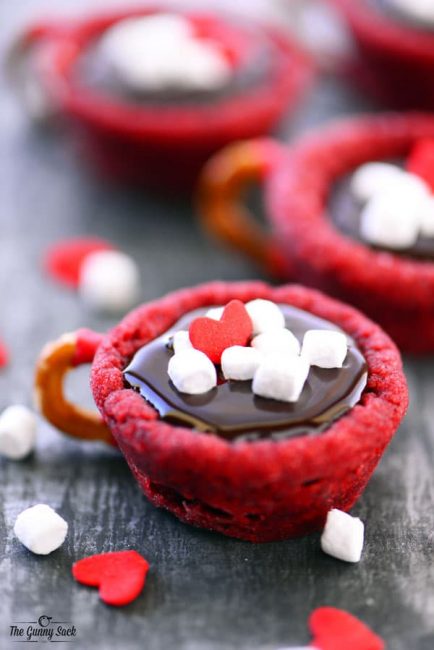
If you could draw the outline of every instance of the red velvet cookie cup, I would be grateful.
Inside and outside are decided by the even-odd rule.
[[[327,0],[339,10],[346,21],[354,37],[358,49],[359,59],[351,73],[352,77],[358,79],[367,90],[371,89],[378,98],[397,108],[413,108],[434,109],[434,88],[431,80],[434,74],[434,31],[424,30],[402,20],[395,19],[377,7],[369,0]]]
[[[124,18],[154,14],[161,11],[158,7],[124,10],[63,24],[42,24],[31,27],[17,45],[12,61],[28,56],[34,56],[42,87],[49,100],[82,134],[85,152],[99,170],[109,177],[128,184],[136,184],[158,189],[182,191],[192,186],[202,165],[212,153],[233,140],[253,137],[269,132],[284,114],[294,106],[312,76],[313,68],[309,59],[287,38],[274,29],[254,25],[274,45],[276,56],[272,74],[252,87],[216,101],[201,104],[135,105],[84,85],[76,73],[77,62],[90,45],[108,28]],[[252,39],[236,20],[210,13],[183,12],[203,35],[214,39],[221,44],[235,67],[248,57]]]
[[[253,257],[274,274],[313,286],[354,305],[376,321],[390,334],[402,351],[417,353],[434,353],[434,262],[414,259],[400,254],[376,250],[343,234],[334,224],[327,212],[328,198],[335,183],[362,164],[371,161],[405,158],[418,140],[434,137],[434,117],[428,114],[384,114],[373,117],[364,117],[343,121],[317,131],[296,143],[292,149],[285,149],[272,141],[254,141],[231,147],[217,155],[207,166],[201,182],[200,209],[206,226],[220,237]],[[266,212],[271,225],[272,237],[257,231],[239,201],[243,182],[259,177],[264,180]]]
[[[361,494],[400,422],[407,407],[407,390],[399,353],[393,343],[380,328],[357,311],[316,291],[295,285],[273,288],[261,283],[214,283],[180,291],[136,309],[102,340],[96,353],[91,375],[92,392],[97,405],[146,496],[157,506],[165,508],[185,522],[253,542],[277,540],[309,533],[322,527],[329,508],[349,509]],[[215,435],[169,424],[159,419],[157,412],[135,391],[125,387],[122,372],[137,350],[172,326],[182,315],[202,306],[225,304],[232,299],[248,301],[258,297],[292,305],[311,312],[338,325],[354,338],[366,359],[368,367],[368,381],[360,402],[321,434],[278,441],[267,440],[230,442]]]

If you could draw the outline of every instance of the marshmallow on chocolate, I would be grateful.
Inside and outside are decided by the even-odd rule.
[[[260,299],[256,299],[249,302],[245,306],[247,311],[252,321],[254,335],[262,334],[264,332],[277,330],[285,328],[285,321],[283,313],[277,305],[271,301]]]
[[[327,369],[338,368],[342,368],[344,362],[347,355],[348,347],[347,339],[346,335],[341,332],[330,330],[309,330],[304,334],[301,356],[311,365]]]
[[[270,354],[277,353],[295,355],[299,355],[300,351],[300,343],[293,333],[287,329],[279,329],[275,330],[268,330],[254,337],[251,344],[253,347],[263,354]]]
[[[220,88],[228,81],[232,73],[231,66],[218,46],[211,41],[196,36],[189,20],[176,14],[159,14],[149,16],[130,18],[119,22],[108,30],[102,40],[101,48],[110,65],[121,81],[135,91],[159,91],[172,88],[190,90],[211,90]]]
[[[223,375],[227,379],[243,381],[252,379],[261,362],[261,353],[253,347],[233,346],[228,348],[222,353],[221,364]]]
[[[175,354],[170,359],[168,367],[168,374],[175,387],[179,392],[193,395],[205,393],[209,391],[217,385],[217,373],[214,365],[205,354],[193,348],[190,349],[186,348]]]
[[[265,356],[254,376],[252,385],[252,389],[255,394],[262,397],[287,402],[295,402],[299,399],[308,376],[310,367],[308,362],[302,357],[290,355],[283,355],[275,354]]]

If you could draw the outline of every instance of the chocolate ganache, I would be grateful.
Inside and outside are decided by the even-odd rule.
[[[384,247],[378,247],[364,239],[361,234],[360,222],[364,203],[357,199],[351,189],[352,172],[342,177],[338,182],[334,184],[329,196],[327,211],[328,216],[339,230],[344,234],[374,249],[387,251],[397,255],[415,258],[425,260],[430,260],[434,259],[434,238],[419,235],[414,245],[406,249],[391,249]],[[377,162],[386,162],[404,168],[403,161],[391,160]]]
[[[202,395],[189,395],[178,392],[170,381],[168,374],[168,362],[173,353],[171,346],[171,338],[176,331],[187,329],[192,320],[206,313],[207,307],[187,314],[169,330],[140,349],[124,371],[125,384],[135,389],[157,410],[162,420],[178,425],[190,427],[203,432],[211,432],[230,440],[268,438],[277,439],[316,434],[324,430],[359,401],[367,381],[367,367],[365,359],[352,340],[348,338],[349,348],[343,367],[339,369],[326,369],[312,367],[300,398],[297,403],[288,403],[259,397],[253,394],[250,381],[225,381],[221,375],[217,387]],[[312,329],[325,329],[340,330],[335,325],[312,314],[288,305],[279,305],[285,317],[286,325],[302,343],[304,332]]]

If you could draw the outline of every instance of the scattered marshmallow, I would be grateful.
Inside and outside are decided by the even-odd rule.
[[[271,355],[264,358],[253,378],[252,389],[256,395],[267,398],[288,402],[294,402],[298,400],[300,396],[309,373],[310,365],[303,357],[279,355]]]
[[[221,364],[223,374],[226,379],[239,380],[243,381],[252,380],[261,362],[262,357],[260,352],[256,349],[251,347],[233,346],[228,348],[222,353]]]
[[[342,368],[344,362],[347,355],[348,345],[347,338],[345,334],[341,332],[330,330],[308,330],[304,335],[301,355],[306,361],[310,365],[328,369],[337,368]]]
[[[34,413],[24,406],[20,405],[12,405],[5,409],[0,417],[0,453],[6,457],[13,460],[19,460],[25,458],[34,448],[36,440],[36,433],[37,421]]]
[[[220,320],[222,316],[224,311],[224,307],[215,307],[211,308],[206,312],[205,317],[207,317],[216,320]]]
[[[361,520],[337,509],[331,509],[328,514],[324,530],[321,537],[321,546],[323,551],[328,554],[339,559],[347,562],[356,563],[360,561],[364,542],[364,525]]]
[[[191,341],[190,342],[189,332],[185,330],[180,330],[175,333],[173,337],[172,343],[173,349],[175,354],[177,354],[183,350],[193,348]]]
[[[360,166],[354,173],[351,180],[351,190],[354,196],[360,201],[365,202],[369,200],[379,193],[383,193],[401,184],[404,173],[398,166],[392,164],[375,162],[371,162]]]
[[[140,288],[140,276],[138,266],[131,257],[121,252],[111,250],[95,252],[86,257],[81,267],[78,291],[84,302],[97,311],[112,313],[118,313],[130,309],[138,300]]]
[[[413,19],[430,25],[434,25],[434,6],[432,0],[388,0],[396,9],[404,14],[411,19]]]
[[[168,367],[168,374],[176,389],[183,393],[192,394],[200,394],[208,392],[217,385],[217,373],[214,365],[205,354],[193,348],[189,349],[185,349],[171,357]]]
[[[120,22],[106,32],[101,45],[106,57],[116,74],[131,88],[138,91],[155,91],[172,88],[191,90],[210,90],[219,88],[226,84],[232,73],[231,66],[221,50],[214,42],[196,37],[189,19],[175,14],[160,14],[151,16],[128,19]]]
[[[46,555],[54,551],[62,545],[66,537],[68,529],[68,523],[50,507],[44,504],[39,504],[25,510],[19,514],[15,522],[14,531],[15,535],[24,546],[34,553],[42,555]]]
[[[260,299],[256,299],[249,302],[245,305],[247,311],[252,321],[253,327],[253,334],[257,335],[267,331],[281,329],[285,328],[285,319],[283,314],[279,307],[271,301]]]
[[[360,231],[363,238],[372,244],[397,250],[409,248],[414,245],[418,237],[420,225],[417,218],[418,202],[413,193],[399,192],[395,191],[390,193],[378,194],[366,205],[361,214]]]
[[[254,337],[251,344],[255,348],[263,354],[267,354],[278,353],[296,355],[300,355],[300,343],[293,333],[287,329],[279,329],[275,331],[266,331]]]

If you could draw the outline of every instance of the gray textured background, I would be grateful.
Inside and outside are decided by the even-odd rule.
[[[391,650],[427,650],[434,647],[434,600],[433,525],[434,521],[432,361],[406,361],[412,396],[411,410],[355,511],[366,523],[366,547],[361,564],[348,566],[320,553],[318,536],[264,546],[238,542],[180,524],[173,517],[146,504],[120,455],[99,446],[72,442],[41,422],[36,453],[23,463],[0,461],[0,648],[17,647],[8,638],[10,624],[17,620],[34,620],[42,614],[73,622],[79,630],[75,648],[170,650],[269,650],[308,642],[307,619],[312,609],[325,604],[346,608],[366,621],[385,638]],[[0,374],[0,409],[12,402],[31,404],[32,372],[37,353],[46,341],[81,325],[106,331],[113,321],[98,320],[82,309],[75,296],[50,283],[40,271],[41,254],[49,243],[63,237],[93,233],[114,241],[138,260],[143,275],[143,301],[172,289],[214,278],[231,279],[259,277],[257,270],[209,242],[198,229],[188,202],[174,204],[109,187],[80,168],[78,154],[65,139],[31,130],[2,79],[0,111],[0,332],[12,350],[13,364]],[[151,569],[144,593],[133,605],[121,610],[109,609],[99,601],[96,591],[75,585],[70,576],[71,562],[89,553],[134,547],[150,561]],[[12,537],[13,520],[22,509],[37,502],[47,502],[69,521],[70,531],[65,545],[47,558],[31,555]],[[361,109],[362,99],[330,79],[321,81],[298,114],[293,124],[284,126],[281,133],[285,139],[333,116]],[[0,1],[1,52],[17,27],[54,3],[45,0]],[[69,388],[78,401],[90,403],[86,370],[79,370]],[[57,0],[55,11],[72,11],[87,3],[75,0]]]

